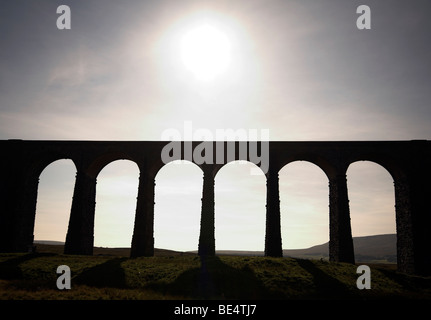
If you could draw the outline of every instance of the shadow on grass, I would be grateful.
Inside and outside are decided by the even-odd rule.
[[[84,271],[75,277],[73,279],[73,283],[82,284],[88,285],[89,286],[100,287],[127,288],[125,273],[120,263],[128,259],[125,257],[123,258],[117,258],[111,259],[101,264],[95,266]]]
[[[425,292],[429,297],[431,294],[431,277],[424,277],[406,274],[389,270],[383,268],[379,268],[379,271],[386,276],[386,277],[402,286],[403,289],[407,291],[412,292],[415,294],[420,295]]]
[[[20,267],[20,264],[33,259],[44,256],[52,256],[57,255],[52,253],[31,253],[16,257],[0,263],[0,279],[10,280],[21,279],[23,278],[23,274]]]
[[[217,257],[201,257],[201,264],[200,268],[193,268],[182,273],[176,280],[171,283],[154,283],[147,286],[147,288],[159,293],[195,299],[266,299],[270,298],[269,293],[261,282],[249,267],[245,267],[241,269],[234,268],[224,263]]]
[[[345,299],[351,297],[351,293],[347,287],[341,282],[335,278],[329,275],[315,266],[315,264],[311,260],[297,259],[299,265],[305,270],[313,276],[313,280],[316,288],[316,293],[308,298],[325,299]]]

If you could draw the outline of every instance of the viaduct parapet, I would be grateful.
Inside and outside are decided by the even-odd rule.
[[[266,256],[282,257],[282,251],[278,173],[284,165],[297,160],[312,162],[322,169],[328,178],[329,192],[329,213],[330,231],[329,256],[331,261],[355,263],[351,228],[346,173],[349,165],[357,161],[371,161],[381,165],[389,172],[394,180],[398,270],[402,272],[425,275],[431,275],[431,141],[414,140],[410,141],[352,141],[320,142],[292,142],[278,141],[266,142],[268,166],[264,172],[267,179],[265,252]],[[154,207],[156,174],[165,164],[161,156],[163,148],[170,142],[164,141],[48,141],[2,140],[0,146],[2,153],[0,161],[3,172],[0,178],[0,252],[26,252],[33,243],[33,237],[39,176],[50,163],[62,159],[71,159],[75,165],[77,172],[64,253],[89,255],[93,254],[96,183],[99,172],[110,162],[125,159],[135,162],[140,170],[139,184],[131,249],[131,257],[152,256],[154,252]],[[200,233],[198,251],[200,255],[215,255],[214,198],[214,180],[217,173],[225,163],[236,160],[244,160],[256,163],[256,157],[250,157],[248,153],[239,152],[241,145],[252,146],[247,142],[204,142],[209,146],[213,146],[214,153],[205,157],[205,162],[197,161],[186,154],[187,147],[195,150],[202,147],[201,142],[179,142],[182,152],[169,160],[186,159],[197,164],[203,170],[203,188]],[[234,156],[217,157],[216,150],[235,150]],[[263,151],[263,142],[256,142],[257,149]]]

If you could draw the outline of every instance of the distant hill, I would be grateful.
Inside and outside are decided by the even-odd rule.
[[[50,253],[63,254],[64,250],[64,242],[58,241],[39,240],[35,240],[34,245],[36,248],[36,252],[45,253]],[[126,247],[116,247],[112,248],[106,247],[93,247],[93,255],[104,256],[114,256],[129,257],[131,249]],[[189,255],[195,255],[190,252],[180,252],[171,250],[161,249],[155,248],[155,256],[166,256]]]
[[[392,263],[396,263],[396,234],[383,234],[385,235],[380,235],[357,237],[353,237],[355,256],[356,262]],[[283,250],[283,256],[288,257],[308,259],[329,259],[329,242],[304,249],[287,249]],[[219,250],[216,254],[223,255],[257,256],[262,256],[265,254],[261,251],[246,251],[224,250]]]
[[[54,245],[64,245],[64,242],[60,241],[43,240],[35,240],[34,243],[35,245],[39,244]]]
[[[378,235],[358,237],[353,237],[355,256],[356,262],[392,263],[396,263],[396,234],[385,234],[383,235]],[[304,249],[287,249],[283,250],[283,256],[288,257],[308,259],[329,259],[329,242]],[[34,242],[38,252],[48,252],[63,253],[64,242],[54,241],[38,240]],[[94,255],[130,256],[130,248],[114,248],[94,247]],[[217,255],[255,256],[262,256],[265,254],[261,251],[218,250],[216,250]],[[155,248],[155,256],[195,255],[198,251],[183,252]]]
[[[355,260],[358,262],[365,262],[396,263],[396,234],[383,234],[385,235],[380,235],[357,237],[353,237]],[[329,252],[329,242],[304,249],[283,250],[283,255],[286,256],[300,258],[328,258]]]

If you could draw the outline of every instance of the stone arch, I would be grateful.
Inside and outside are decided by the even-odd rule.
[[[230,161],[217,170],[215,182],[215,219],[216,225],[215,230],[217,245],[221,250],[243,250],[264,251],[265,227],[265,199],[266,189],[265,184],[266,180],[263,171],[253,162],[241,159],[241,160]],[[258,175],[251,175],[251,169],[257,169],[257,172],[263,172]],[[250,191],[244,194],[244,190]],[[257,208],[257,210],[251,210]]]
[[[347,172],[347,182],[349,193],[349,198],[352,233],[353,237],[359,237],[373,235],[383,235],[396,233],[396,223],[394,183],[393,176],[390,171],[381,164],[374,161],[365,160],[361,160],[350,163]],[[355,253],[356,259],[360,262],[364,254],[363,252],[358,252],[355,246]],[[395,257],[388,257],[392,262],[396,262]],[[393,251],[396,256],[396,244],[394,244]],[[363,227],[358,230],[358,226]]]
[[[154,171],[155,173],[154,177],[157,178],[157,176],[163,168],[170,165],[187,164],[192,164],[196,167],[203,171],[202,166],[195,163],[195,162],[185,159],[176,159],[178,160],[173,160],[166,163],[164,163]]]
[[[351,211],[355,211],[355,207],[352,203],[352,196],[354,196],[352,187],[358,187],[357,185],[369,189],[373,186],[367,186],[367,184],[371,179],[375,178],[387,180],[388,181],[383,181],[391,187],[386,192],[390,196],[385,201],[391,201],[391,212],[395,213],[394,206],[395,208],[394,187],[394,180],[392,175],[385,167],[378,163],[373,161],[365,160],[357,161],[350,163],[347,172],[347,180],[349,191],[349,196]],[[352,178],[349,172],[356,166],[362,166],[361,175],[357,174],[356,179],[360,178],[362,181],[358,181],[356,185],[352,185]],[[368,204],[376,198],[376,197],[371,197],[365,200]],[[373,170],[372,173],[368,175],[364,170]],[[370,190],[370,192],[374,193],[380,190]],[[377,197],[380,200],[381,199],[381,195]],[[362,193],[366,190],[364,190],[360,193]],[[380,207],[382,204],[379,204]],[[376,174],[378,175],[376,178]]]
[[[99,174],[105,167],[114,162],[120,160],[128,160],[135,163],[140,169],[140,162],[136,157],[129,153],[123,152],[105,152],[107,153],[102,153],[93,158],[89,160],[90,162],[87,168],[85,168],[87,174],[91,177],[97,179]]]
[[[202,144],[205,144],[205,146],[211,146],[215,148],[216,143],[205,141],[202,142],[198,141],[172,141],[160,146],[157,155],[148,159],[148,174],[152,177],[156,177],[158,173],[164,166],[177,161],[187,161],[193,163],[199,167],[203,170],[207,163],[196,163],[193,155],[195,148]],[[214,149],[213,156],[210,165],[214,167],[212,171],[215,177],[216,171],[222,165],[217,165],[215,160],[216,154]],[[173,148],[177,151],[170,153],[164,150],[164,148],[168,148],[165,150],[171,150],[171,152]],[[168,157],[165,155],[167,154],[171,155]]]
[[[77,170],[77,162],[72,156],[64,154],[56,153],[48,153],[34,158],[33,157],[31,165],[29,167],[29,176],[33,176],[39,178],[43,171],[49,166],[55,162],[62,160],[69,160],[73,163],[76,170]]]
[[[324,170],[315,163],[309,161],[298,160],[290,162],[282,167],[279,172],[280,190],[280,204],[281,218],[282,236],[284,248],[301,249],[328,242],[329,238],[329,200],[328,177]],[[311,175],[311,179],[303,175]],[[286,174],[290,171],[290,175]]]
[[[214,178],[216,178],[218,173],[222,169],[227,165],[231,164],[235,164],[236,165],[242,163],[249,163],[255,165],[250,168],[250,174],[253,175],[264,175],[266,174],[264,170],[256,163],[246,158],[241,158],[237,159],[232,159],[222,164],[214,164],[213,167],[214,167],[213,172]]]
[[[154,159],[151,159],[151,161],[147,161],[145,162],[147,169],[147,174],[154,179],[155,179],[160,170],[166,165],[167,165],[172,162],[179,160],[183,160],[184,159],[179,159],[170,161],[166,163],[163,162],[160,158],[161,157],[158,157]]]
[[[279,172],[289,164],[295,162],[300,161],[304,161],[312,164],[316,166],[321,169],[328,179],[336,175],[337,169],[333,160],[332,157],[327,157],[323,154],[317,153],[303,152],[299,152],[287,156],[282,158],[279,162],[277,168],[277,172]]]
[[[394,180],[397,233],[397,257],[400,271],[409,273],[430,274],[431,262],[428,245],[431,236],[428,228],[431,218],[429,201],[431,173],[428,162],[431,157],[431,141],[417,141],[279,141],[269,142],[268,147],[270,162],[267,174],[267,196],[265,254],[271,256],[281,256],[281,247],[278,172],[287,163],[298,160],[310,161],[321,167],[329,178],[330,218],[330,261],[354,262],[346,174],[349,164],[359,160],[375,161],[389,171]],[[154,253],[153,240],[154,176],[163,165],[160,157],[162,148],[169,142],[163,141],[40,141],[4,140],[0,142],[3,153],[0,161],[7,172],[1,176],[0,213],[0,250],[7,252],[24,252],[31,243],[37,196],[38,177],[46,165],[57,159],[71,159],[75,164],[77,172],[65,251],[71,254],[92,254],[95,194],[97,173],[109,162],[118,159],[134,160],[139,166],[140,174],[132,251],[132,256],[149,256]],[[214,255],[214,176],[228,159],[213,157],[212,162],[199,165],[204,172],[201,222],[201,232],[198,253]],[[224,148],[237,142],[207,142],[222,144]],[[233,159],[240,159],[242,155],[235,153]],[[211,160],[209,154],[204,154],[205,159]],[[183,154],[178,157],[189,158]],[[201,142],[193,142],[194,146]]]
[[[355,154],[350,157],[347,161],[347,165],[346,172],[351,165],[358,162],[365,161],[373,163],[383,168],[392,178],[395,182],[398,179],[406,179],[407,176],[402,164],[394,157],[390,155],[382,154],[375,152],[369,153],[365,152],[363,153]]]
[[[23,209],[20,213],[19,223],[14,227],[18,229],[16,232],[20,239],[17,244],[21,251],[26,250],[33,246],[34,236],[34,232],[38,192],[39,180],[41,174],[49,165],[59,160],[71,160],[76,168],[76,164],[74,160],[70,158],[67,154],[56,152],[44,152],[46,153],[35,152],[25,160],[26,164],[22,166],[23,183],[20,187],[20,191],[22,195]]]
[[[201,216],[201,207],[202,189],[203,171],[201,167],[192,161],[181,159],[183,160],[173,160],[163,165],[157,172],[155,177],[154,222],[154,247],[179,251],[189,251],[194,250],[198,247],[199,233],[199,228]],[[176,239],[174,244],[173,239]]]
[[[125,159],[120,159],[108,162],[97,174],[96,199],[94,222],[94,246],[114,246],[129,247],[131,242],[136,208],[136,199],[138,191],[139,177],[140,170],[135,161]]]
[[[194,165],[203,171],[203,169],[202,165],[197,164],[194,162],[187,159],[181,158],[177,159],[173,159],[166,163],[161,162],[157,162],[152,165],[149,171],[150,175],[156,178],[160,171],[167,166],[174,164],[175,165],[183,163],[192,164]]]
[[[35,213],[35,219],[33,235],[39,239],[36,240],[48,240],[63,241],[65,240],[69,219],[76,173],[76,166],[71,159],[59,159],[51,162],[44,167],[38,178],[37,203]],[[65,172],[66,167],[61,169],[57,166],[61,164],[64,166],[66,163],[74,168],[66,168],[72,170],[67,177],[62,176]],[[56,187],[45,185],[45,179],[54,179]],[[50,172],[53,166],[56,171]],[[63,183],[63,186],[58,185],[58,183]],[[47,226],[54,224],[51,228]],[[44,173],[48,176],[43,177]],[[60,199],[63,202],[58,202]],[[71,178],[69,180],[64,178]],[[67,201],[63,203],[66,199]],[[57,201],[57,203],[52,202]]]

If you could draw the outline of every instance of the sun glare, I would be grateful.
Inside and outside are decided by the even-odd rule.
[[[185,66],[198,80],[207,81],[213,80],[215,78],[226,71],[230,62],[230,52],[231,46],[228,37],[222,32],[216,28],[208,24],[204,24],[189,31],[182,37],[181,46],[181,54],[182,60]]]

